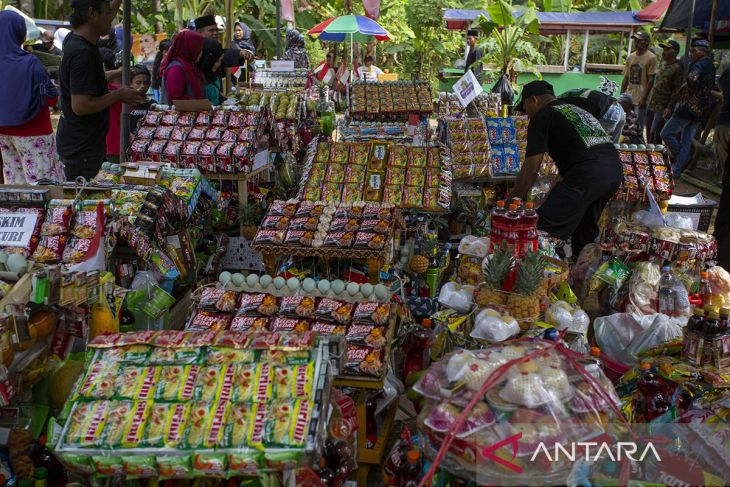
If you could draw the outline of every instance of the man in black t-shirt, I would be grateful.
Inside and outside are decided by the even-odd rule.
[[[121,88],[110,93],[108,87],[103,64],[97,44],[100,37],[110,32],[112,21],[121,4],[121,0],[72,0],[71,5],[73,9],[70,20],[73,31],[67,35],[63,47],[63,55],[59,71],[59,77],[63,115],[60,120],[57,135],[57,146],[60,157],[65,166],[66,179],[72,181],[81,176],[89,180],[95,176],[106,156],[106,136],[109,126],[109,106],[117,102],[132,104],[140,103],[145,100],[144,94],[130,88]]]
[[[564,240],[571,238],[573,254],[576,258],[584,246],[594,241],[599,232],[597,222],[604,207],[610,198],[617,190],[623,179],[623,171],[617,151],[596,118],[583,109],[556,99],[552,86],[544,81],[534,81],[524,86],[517,110],[526,112],[530,119],[525,160],[522,165],[513,195],[524,199],[535,182],[545,153],[549,154],[555,162],[562,180],[553,188],[539,210],[538,228],[552,236]]]

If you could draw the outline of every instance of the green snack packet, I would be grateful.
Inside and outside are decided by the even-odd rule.
[[[196,471],[196,473],[205,477],[214,476],[223,476],[226,474],[227,458],[226,454],[222,453],[196,453],[193,457],[193,467]]]
[[[606,269],[601,269],[596,273],[597,278],[616,289],[620,289],[624,282],[630,277],[631,273],[630,269],[622,262],[616,258],[612,258]]]
[[[251,418],[252,406],[250,403],[235,403],[231,405],[225,429],[225,445],[229,448],[238,448],[246,446],[247,442],[247,436]]]
[[[94,471],[91,460],[91,457],[85,455],[69,454],[63,454],[63,460],[65,465],[68,469],[70,471],[84,475],[91,475]]]
[[[128,456],[126,457],[122,457],[122,462],[127,479],[145,478],[149,478],[158,476],[156,459],[152,456]]]
[[[93,463],[96,476],[101,477],[120,476],[124,474],[124,468],[121,457],[109,456],[92,456],[92,463]]]
[[[282,470],[296,469],[300,465],[302,458],[302,452],[298,451],[284,451],[282,452],[268,451],[265,453],[264,460],[265,468],[269,469]]]
[[[228,470],[231,475],[258,475],[260,470],[262,455],[260,451],[253,449],[244,449],[246,450],[233,452],[228,455]]]
[[[175,456],[157,456],[157,464],[160,480],[177,479],[189,478],[191,476],[190,457],[187,455],[179,455]]]

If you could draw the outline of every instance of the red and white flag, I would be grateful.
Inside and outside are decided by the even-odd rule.
[[[314,74],[319,81],[323,82],[327,85],[330,85],[335,78],[335,74],[334,70],[330,67],[326,61],[322,61],[321,63],[316,66],[313,70]]]

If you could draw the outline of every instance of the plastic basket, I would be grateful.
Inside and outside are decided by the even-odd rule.
[[[699,205],[668,205],[667,212],[691,214],[698,214],[699,218],[696,230],[703,232],[708,232],[713,212],[717,205],[717,202],[711,199],[706,198],[707,203]],[[677,195],[690,197],[694,194]]]

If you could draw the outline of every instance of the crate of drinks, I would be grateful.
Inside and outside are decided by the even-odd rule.
[[[684,337],[683,356],[689,363],[695,366],[710,365],[719,368],[730,367],[730,334],[726,327],[724,333],[709,333],[705,331],[699,331],[696,322],[701,318],[705,323],[710,322],[710,326],[706,327],[710,332],[714,326],[713,322],[721,322],[718,318],[718,313],[714,311],[709,312],[706,318],[698,316],[702,310],[698,309],[696,314],[691,317],[687,326],[683,330]]]

